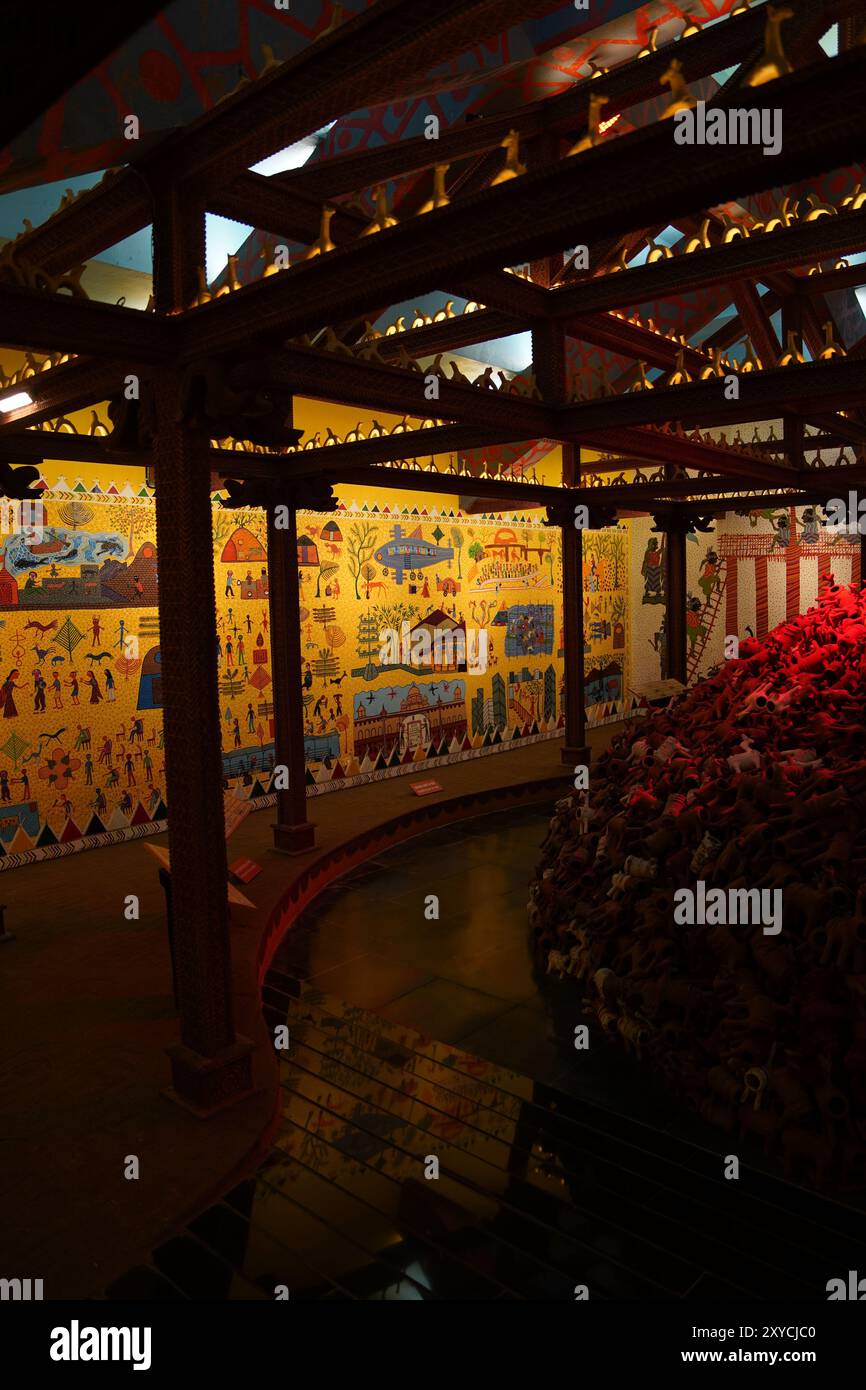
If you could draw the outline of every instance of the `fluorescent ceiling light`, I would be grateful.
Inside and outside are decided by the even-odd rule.
[[[25,391],[20,391],[15,393],[0,400],[0,411],[8,413],[33,404],[33,398]]]

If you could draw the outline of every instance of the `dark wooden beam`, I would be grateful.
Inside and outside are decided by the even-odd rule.
[[[435,7],[416,4],[416,0],[376,0],[368,7],[252,83],[243,86],[182,131],[175,148],[167,148],[158,157],[163,164],[168,156],[174,174],[209,187],[319,128],[337,116],[427,90],[424,74],[516,23],[539,17],[555,8],[555,0],[437,0]]]
[[[323,201],[428,168],[434,160],[449,163],[496,148],[512,128],[520,133],[522,143],[541,135],[577,136],[586,132],[588,99],[601,80],[611,114],[661,95],[661,78],[672,57],[672,45],[666,45],[656,53],[641,59],[635,57],[614,67],[601,79],[584,79],[558,96],[530,103],[517,110],[467,123],[464,127],[442,133],[435,143],[424,138],[396,141],[384,147],[338,156],[277,177],[286,188],[305,192]],[[690,82],[741,60],[745,54],[756,51],[763,37],[766,18],[755,12],[736,16],[677,43],[676,55],[683,63]],[[814,6],[815,17],[827,27],[834,5],[820,2]]]
[[[856,288],[866,284],[866,263],[860,263],[841,269],[828,271],[818,274],[797,276],[797,287],[800,292],[807,295],[824,295],[837,291]]]
[[[645,361],[649,367],[659,367],[669,373],[674,368],[679,350],[683,351],[685,368],[692,374],[697,375],[709,365],[711,360],[708,354],[699,349],[683,346],[680,342],[608,313],[586,315],[568,326],[568,333],[575,338],[623,356]]]
[[[759,146],[717,146],[710,161],[701,146],[674,146],[673,122],[662,121],[563,161],[555,168],[538,170],[291,269],[192,311],[181,321],[184,351],[193,356],[206,350],[218,354],[242,345],[251,350],[340,317],[361,315],[372,306],[399,301],[488,270],[491,264],[506,265],[551,254],[566,244],[590,244],[615,229],[622,232],[765,189],[767,185],[809,177],[857,159],[862,149],[859,97],[866,68],[866,49],[858,49],[771,83],[773,104],[781,112],[786,136],[781,153],[770,161]],[[725,247],[689,256],[720,256]],[[655,265],[651,293],[659,293]],[[588,185],[594,188],[591,201],[582,196]],[[847,219],[820,219],[824,224]]]
[[[151,221],[153,178],[194,182],[202,193],[226,181],[228,174],[240,174],[262,158],[311,133],[339,115],[424,90],[423,73],[511,25],[555,8],[554,0],[443,0],[433,8],[416,4],[414,0],[375,0],[374,4],[256,80],[244,84],[195,121],[146,150],[105,189],[98,189],[22,239],[21,250],[54,274],[90,258]]]
[[[773,367],[780,356],[780,346],[772,324],[761,301],[761,297],[753,284],[749,281],[741,280],[732,284],[732,297],[738,312],[742,327],[750,338],[757,354],[765,368]]]
[[[334,472],[344,468],[355,469],[379,463],[400,462],[417,458],[420,462],[436,455],[462,452],[516,442],[514,435],[507,431],[493,431],[477,426],[447,425],[348,443],[309,449],[299,449],[284,456],[286,469],[291,469],[292,477]],[[255,476],[260,472],[264,475],[269,473],[271,456],[247,451],[220,450],[219,471],[235,476]]]
[[[824,412],[852,407],[866,402],[866,378],[861,361],[844,358],[740,375],[740,399],[726,400],[723,379],[712,379],[572,404],[554,413],[555,419],[547,437],[563,439],[587,436],[609,428],[680,421],[688,428],[729,425],[778,418],[788,409],[795,408],[809,414],[810,404]]]
[[[117,306],[63,294],[52,294],[0,284],[0,340],[8,347],[49,353],[59,351],[156,363],[166,358],[172,350],[174,325],[167,320],[141,310]]]
[[[726,445],[654,428],[638,428],[622,427],[607,429],[582,436],[583,442],[593,449],[601,449],[627,456],[631,462],[640,460],[642,465],[652,463],[705,471],[735,478],[747,478],[766,483],[783,486],[794,476],[791,470],[752,456],[748,450],[739,451]],[[599,471],[595,465],[587,465],[589,471]]]
[[[747,279],[764,279],[776,269],[813,264],[866,248],[866,208],[853,213],[846,211],[811,222],[804,222],[770,234],[759,233],[711,249],[675,254],[669,259],[581,281],[568,283],[557,289],[551,314],[572,320],[589,313],[638,305],[652,299],[672,297],[715,285]],[[806,285],[826,277],[801,277]]]
[[[355,405],[361,409],[387,411],[424,418],[449,419],[483,427],[500,435],[506,432],[512,440],[546,437],[550,414],[545,404],[514,394],[440,380],[438,400],[429,400],[426,395],[425,377],[421,373],[352,356],[299,347],[292,344],[281,349],[272,368],[294,394]],[[257,366],[253,363],[243,375],[238,368],[237,381],[256,381]]]

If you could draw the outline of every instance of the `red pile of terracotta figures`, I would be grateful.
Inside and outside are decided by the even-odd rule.
[[[531,892],[530,922],[540,957],[548,971],[576,979],[601,1030],[655,1069],[705,1118],[734,1136],[750,1133],[780,1160],[791,1179],[852,1191],[866,1186],[866,596],[834,585],[827,587],[815,608],[774,630],[763,642],[742,642],[739,655],[664,709],[634,723],[590,769],[589,787],[558,803]],[[766,890],[759,901],[781,903],[781,921],[725,907],[683,926],[683,888],[700,899],[758,903],[758,894],[734,890]]]

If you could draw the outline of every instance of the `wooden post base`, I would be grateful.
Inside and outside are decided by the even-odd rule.
[[[274,848],[282,852],[290,854],[300,854],[310,851],[315,845],[315,823],[306,821],[301,823],[293,825],[274,823],[272,827]]]
[[[171,1099],[182,1105],[200,1118],[205,1118],[253,1094],[252,1067],[253,1042],[238,1036],[234,1043],[213,1057],[206,1057],[178,1042],[167,1050],[171,1063],[173,1085],[164,1093]]]
[[[561,762],[572,767],[583,766],[589,766],[591,762],[591,749],[587,746],[564,746],[561,750]]]

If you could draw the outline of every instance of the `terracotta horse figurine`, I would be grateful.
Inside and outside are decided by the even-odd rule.
[[[765,33],[765,51],[763,59],[749,76],[746,85],[757,87],[794,71],[783,49],[780,29],[784,21],[793,17],[793,12],[789,7],[767,4],[767,21]]]

